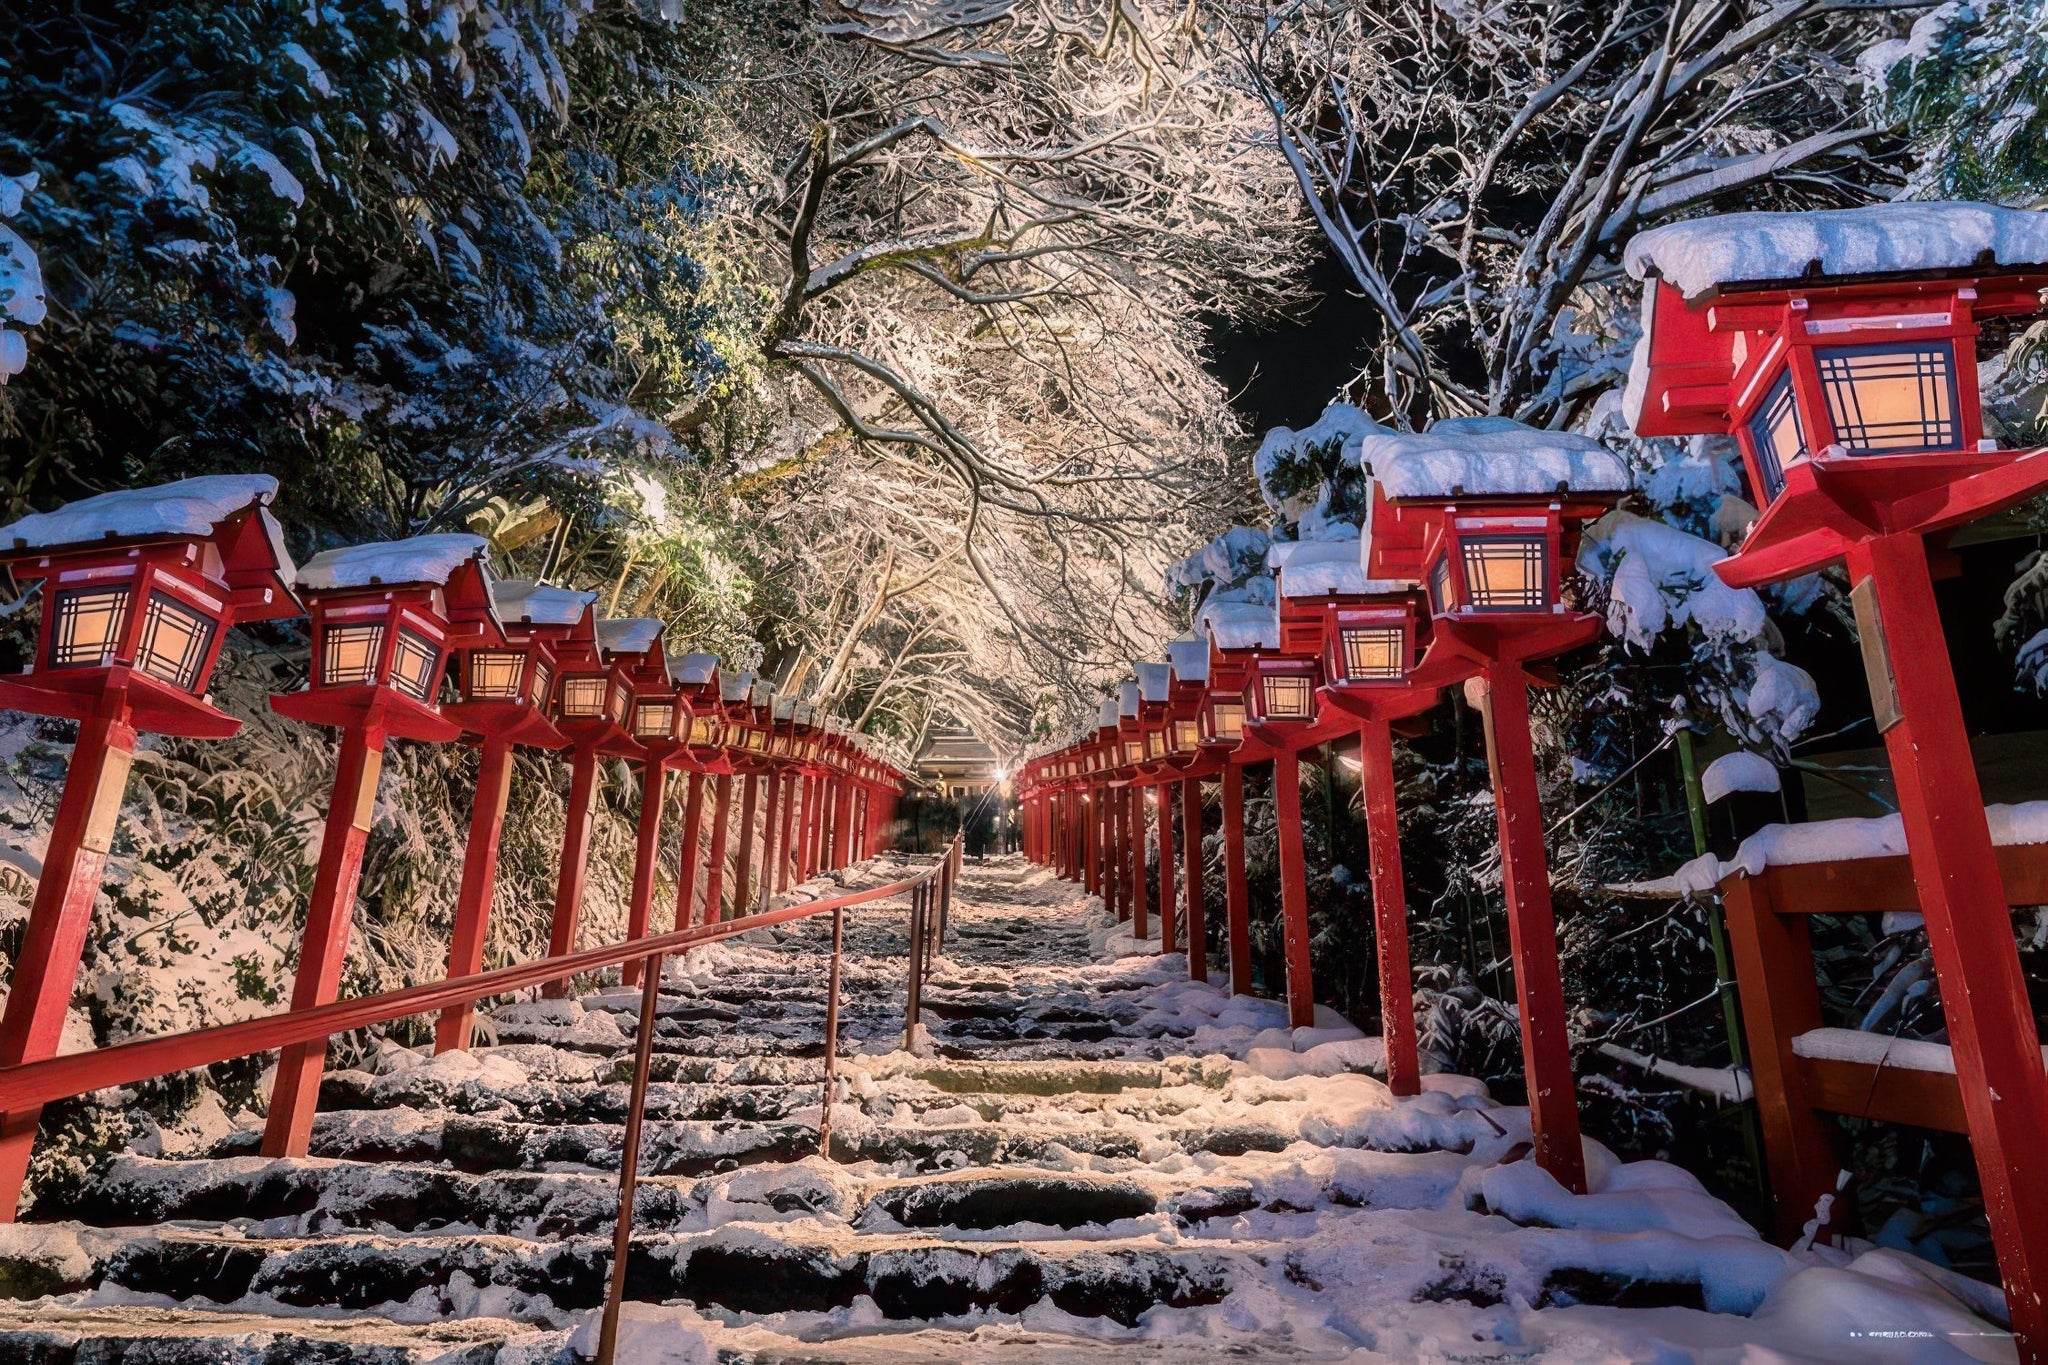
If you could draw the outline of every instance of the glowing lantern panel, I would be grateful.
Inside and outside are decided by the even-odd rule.
[[[468,680],[466,695],[470,700],[519,700],[525,656],[515,651],[471,651],[466,657]]]
[[[1406,632],[1401,626],[1387,626],[1353,626],[1340,628],[1341,658],[1345,679],[1351,681],[1397,681],[1406,674]]]
[[[1308,678],[1300,675],[1264,675],[1259,680],[1262,707],[1265,719],[1284,721],[1307,720],[1313,717],[1312,687]]]
[[[438,680],[441,652],[435,643],[414,631],[400,629],[392,665],[392,685],[405,695],[422,702],[430,701]]]
[[[382,622],[366,624],[328,624],[323,627],[318,685],[323,687],[372,684],[377,681],[386,626]]]
[[[1900,345],[1867,345],[1815,349],[1814,357],[1836,442],[1854,454],[1900,454],[1960,450],[1962,438],[1956,415],[1959,407],[1952,344],[1944,340]]]
[[[673,731],[675,719],[675,707],[672,702],[660,701],[642,701],[637,704],[634,714],[633,734],[639,738],[665,737]]]
[[[1211,741],[1234,744],[1242,740],[1246,713],[1242,700],[1220,697],[1211,699],[1208,707]]]
[[[56,595],[56,623],[51,635],[49,666],[57,668],[98,666],[117,650],[126,626],[131,589],[125,586],[68,589]]]
[[[606,680],[600,675],[575,675],[562,678],[559,702],[559,713],[566,718],[593,718],[602,714],[606,696]]]
[[[1542,610],[1547,604],[1546,537],[1538,535],[1461,537],[1459,543],[1465,580],[1467,606],[1475,611],[1517,611]]]

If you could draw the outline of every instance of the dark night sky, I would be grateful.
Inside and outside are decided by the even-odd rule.
[[[1299,316],[1263,330],[1218,329],[1213,333],[1208,367],[1233,395],[1233,406],[1242,414],[1255,438],[1270,427],[1282,424],[1297,428],[1311,424],[1347,381],[1354,377],[1370,355],[1363,341],[1375,318],[1370,307],[1354,294],[1349,274],[1325,251],[1310,272],[1310,283],[1320,296]]]

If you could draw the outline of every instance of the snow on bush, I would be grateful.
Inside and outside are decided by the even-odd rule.
[[[1739,750],[1720,757],[1711,762],[1700,777],[1704,799],[1712,804],[1735,792],[1752,792],[1767,793],[1781,791],[1781,780],[1777,766],[1764,756],[1745,750]]]
[[[1893,202],[1840,210],[1733,213],[1675,223],[1638,234],[1628,244],[1623,257],[1629,273],[1639,280],[1654,275],[1674,284],[1690,301],[1722,285],[1744,282],[1793,280],[1814,273],[1832,276],[1967,269],[1988,262],[2003,266],[2048,264],[2048,213],[1956,202]]]
[[[1764,652],[1755,654],[1755,671],[1742,703],[1750,721],[1752,733],[1771,743],[1785,747],[1804,732],[1818,714],[1820,701],[1814,679],[1806,671]]]
[[[1361,445],[1368,436],[1387,431],[1354,405],[1332,402],[1312,425],[1299,431],[1281,425],[1267,431],[1254,458],[1254,469],[1266,504],[1289,521],[1319,524],[1330,518],[1334,505],[1344,494],[1340,471],[1359,471]]]
[[[1655,637],[1667,629],[1695,625],[1710,641],[1745,642],[1757,639],[1765,631],[1766,615],[1761,598],[1753,590],[1729,588],[1712,569],[1727,554],[1720,547],[1675,527],[1618,509],[1587,529],[1578,554],[1580,572],[1609,584],[1607,619],[1611,633],[1646,651]]]
[[[1271,538],[1267,532],[1253,527],[1235,526],[1223,532],[1194,554],[1169,566],[1164,580],[1168,593],[1198,588],[1207,582],[1224,587],[1237,585],[1261,572],[1265,564]]]
[[[42,323],[47,311],[39,258],[22,237],[0,221],[0,386],[25,367],[27,359],[27,336],[5,325],[10,322],[28,328]],[[15,218],[20,212],[26,195],[36,188],[39,178],[34,172],[18,177],[0,176],[0,220]]]

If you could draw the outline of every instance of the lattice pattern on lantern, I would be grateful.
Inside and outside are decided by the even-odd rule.
[[[1199,726],[1198,722],[1192,719],[1180,719],[1172,722],[1173,747],[1177,753],[1195,748],[1200,743]]]
[[[757,728],[752,728],[746,731],[745,742],[745,747],[749,750],[757,752],[765,752],[767,747],[767,731]]]
[[[145,617],[136,661],[144,671],[184,690],[192,690],[210,648],[217,626],[215,620],[160,593],[152,593]]]
[[[1765,500],[1776,497],[1783,488],[1785,468],[1808,457],[1808,447],[1797,408],[1791,377],[1788,370],[1781,375],[1748,425],[1749,438],[1765,483]]]
[[[1340,628],[1341,653],[1346,680],[1355,681],[1400,680],[1406,673],[1406,633],[1401,626],[1349,626]]]
[[[117,649],[127,623],[131,589],[125,586],[60,590],[56,597],[56,626],[51,638],[49,667],[97,666]]]
[[[573,718],[587,718],[601,715],[605,704],[606,680],[602,675],[575,675],[562,678],[559,702],[560,715]]]
[[[521,696],[520,686],[526,657],[519,652],[476,650],[465,656],[468,675],[467,696],[473,700],[519,700]]]
[[[698,716],[692,719],[688,733],[688,742],[693,745],[706,747],[715,746],[720,742],[725,724],[722,718]]]
[[[404,694],[422,702],[430,702],[440,659],[440,650],[431,640],[411,630],[401,629],[396,643],[391,676],[392,685]]]
[[[1536,610],[1546,607],[1546,543],[1544,537],[1490,536],[1460,538],[1468,606],[1477,611]]]
[[[607,713],[614,724],[624,727],[631,698],[630,689],[621,684],[614,683],[609,694],[607,704]]]
[[[1137,738],[1130,738],[1122,741],[1121,747],[1124,763],[1133,764],[1142,761],[1144,757],[1144,748],[1142,740]]]
[[[636,737],[643,738],[666,737],[673,730],[675,718],[675,707],[672,702],[660,701],[641,701],[635,707],[633,732]]]
[[[1836,441],[1855,453],[1873,454],[1955,450],[1961,445],[1953,351],[1949,341],[1906,344],[1816,348],[1814,356]]]
[[[1243,703],[1239,700],[1218,698],[1210,702],[1211,736],[1214,740],[1236,743],[1242,740],[1246,713]]]
[[[362,624],[329,624],[323,630],[320,679],[320,686],[358,685],[376,683],[386,626],[381,623]]]
[[[1313,717],[1312,687],[1307,677],[1287,675],[1268,675],[1260,678],[1261,696],[1265,717],[1272,720],[1305,720]]]

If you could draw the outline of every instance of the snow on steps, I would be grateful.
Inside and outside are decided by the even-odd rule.
[[[1525,1359],[1538,1341],[1553,1359],[1647,1358],[1705,1341],[1778,1347],[1823,1323],[1972,1323],[1970,1291],[1863,1257],[1850,1266],[1768,1247],[1684,1172],[1653,1162],[1624,1166],[1589,1144],[1594,1194],[1574,1198],[1526,1161],[1527,1112],[1495,1104],[1475,1082],[1433,1076],[1423,1097],[1396,1102],[1377,1081],[1379,1045],[1333,1017],[1290,1033],[1281,1007],[1187,981],[1180,956],[1093,959],[1115,940],[1094,902],[1016,866],[971,870],[931,987],[930,1056],[901,1053],[902,914],[853,915],[833,1163],[816,1157],[822,927],[799,925],[689,955],[664,982],[647,1150],[628,1275],[627,1361],[995,1361],[1079,1358],[1340,1360],[1363,1344],[1391,1359],[1421,1358],[1453,1341],[1461,1359]],[[185,1361],[566,1362],[571,1340],[587,1345],[604,1278],[633,1017],[629,992],[500,1010],[493,1047],[432,1061],[396,1046],[324,1082],[313,1158],[269,1162],[239,1133],[206,1159],[119,1158],[55,1221],[0,1230],[0,1358],[182,1365]]]

